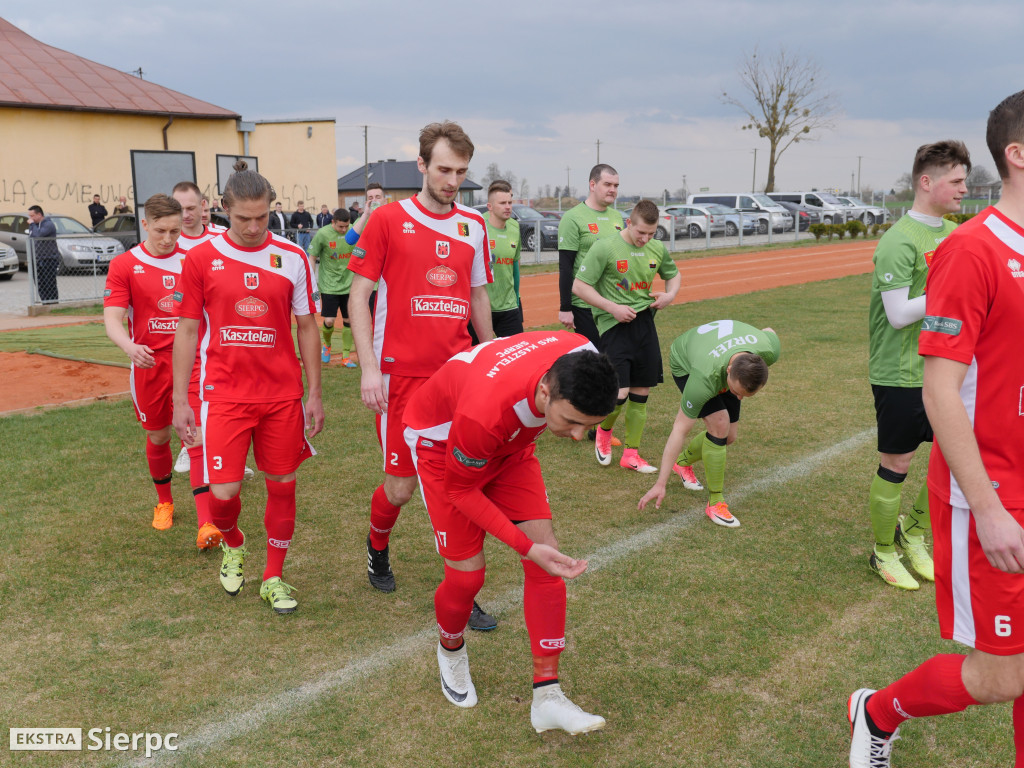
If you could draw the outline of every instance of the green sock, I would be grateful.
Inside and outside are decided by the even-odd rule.
[[[333,334],[334,327],[325,325],[321,329],[321,334],[323,341],[324,346],[331,346],[331,342]]]
[[[702,459],[703,444],[706,431],[702,431],[694,436],[685,447],[679,458],[677,463],[686,466],[691,466]]]
[[[931,529],[927,482],[925,482],[920,491],[911,511],[905,516],[902,525],[903,533],[909,536],[923,536]]]
[[[623,443],[625,449],[638,448],[647,418],[647,402],[640,403],[630,400],[626,403],[625,412],[625,437]]]
[[[709,505],[713,505],[724,501],[723,491],[726,460],[726,446],[717,444],[710,440],[706,432],[703,435],[702,454],[705,471],[705,485],[709,492]]]
[[[349,352],[352,347],[353,340],[351,328],[346,325],[342,325],[342,348],[343,358],[349,357]]]
[[[623,407],[623,403],[617,403],[614,409],[599,426],[605,430],[612,430],[617,419]]]
[[[896,483],[884,479],[876,473],[871,484],[869,499],[869,510],[871,522],[875,538],[875,546],[877,551],[883,553],[891,553],[895,551],[894,542],[895,530],[899,514],[902,488],[902,482]]]

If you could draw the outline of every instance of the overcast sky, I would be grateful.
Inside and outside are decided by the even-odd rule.
[[[33,7],[0,0],[0,15],[43,42],[127,72],[142,67],[144,78],[256,119],[332,117],[337,120],[337,168],[339,176],[363,164],[363,124],[369,124],[369,159],[415,159],[418,130],[429,121],[448,118],[462,123],[478,148],[471,167],[478,179],[491,161],[527,180],[532,194],[547,185],[571,184],[581,191],[601,140],[600,158],[619,169],[622,193],[655,195],[687,185],[690,190],[748,191],[756,159],[756,186],[763,189],[767,176],[768,142],[741,130],[744,114],[721,100],[722,91],[742,95],[737,70],[744,54],[758,46],[763,55],[785,48],[816,62],[841,109],[832,129],[815,141],[795,145],[782,156],[777,173],[777,189],[846,188],[856,186],[859,155],[861,186],[888,190],[909,167],[917,145],[947,137],[965,140],[976,164],[995,170],[983,140],[987,112],[1009,94],[1024,88],[1020,55],[1024,16],[1018,1],[982,0],[966,5],[945,0],[832,3],[785,0],[770,2],[583,2],[579,0],[429,3],[387,0],[297,5],[256,0],[203,3],[83,3],[78,0],[52,0]]]

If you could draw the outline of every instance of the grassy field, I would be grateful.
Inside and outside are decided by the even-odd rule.
[[[931,584],[912,594],[888,588],[866,567],[871,538],[865,505],[875,463],[872,401],[866,379],[868,275],[668,308],[657,316],[663,344],[694,324],[727,317],[777,329],[783,350],[765,392],[744,403],[739,442],[729,449],[726,497],[743,526],[733,531],[712,525],[703,515],[704,496],[673,485],[661,511],[635,509],[650,478],[595,463],[591,442],[577,444],[543,435],[538,446],[563,551],[591,559],[591,570],[569,585],[567,648],[562,660],[562,686],[582,707],[608,718],[605,731],[575,738],[559,733],[535,734],[529,726],[530,656],[521,607],[521,570],[510,550],[490,541],[488,579],[479,600],[500,618],[498,631],[467,638],[479,705],[457,710],[438,691],[432,597],[441,573],[420,499],[406,507],[391,541],[398,592],[380,595],[367,584],[364,547],[370,494],[381,477],[370,413],[359,404],[358,372],[331,366],[323,377],[328,428],[314,441],[319,454],[299,471],[297,530],[284,573],[300,602],[298,613],[278,617],[257,598],[265,552],[256,544],[245,567],[252,581],[235,599],[225,594],[216,579],[220,556],[195,550],[195,515],[184,476],[175,476],[176,523],[161,533],[149,527],[154,494],[145,469],[143,438],[126,401],[0,419],[0,603],[4,654],[0,658],[0,727],[75,727],[180,734],[180,749],[137,764],[196,766],[645,766],[845,766],[848,737],[845,701],[855,687],[879,687],[937,652],[956,652],[959,646],[939,640]],[[1012,763],[1010,709],[1003,705],[907,724],[895,750],[895,766],[986,766]],[[641,454],[656,462],[679,400],[672,384],[654,389]],[[0,753],[0,764],[46,766],[125,764],[132,753]],[[242,528],[261,541],[265,491],[259,476],[243,486]],[[912,466],[907,497],[913,497],[924,475],[923,455]]]

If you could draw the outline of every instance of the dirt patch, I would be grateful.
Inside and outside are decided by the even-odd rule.
[[[90,402],[98,399],[127,396],[129,392],[129,371],[123,368],[56,359],[41,355],[22,352],[0,352],[0,369],[6,392],[2,402],[0,415],[43,407]]]

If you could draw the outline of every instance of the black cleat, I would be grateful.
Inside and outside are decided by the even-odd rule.
[[[389,548],[387,547],[383,550],[377,550],[372,547],[369,534],[367,540],[368,576],[370,584],[376,589],[383,592],[393,592],[396,588],[394,576],[389,564]]]
[[[593,428],[587,431],[587,439],[590,441],[596,441],[596,428]]]
[[[486,612],[474,601],[471,615],[468,622],[468,627],[473,630],[480,631],[491,631],[497,628],[497,622],[496,618]]]

